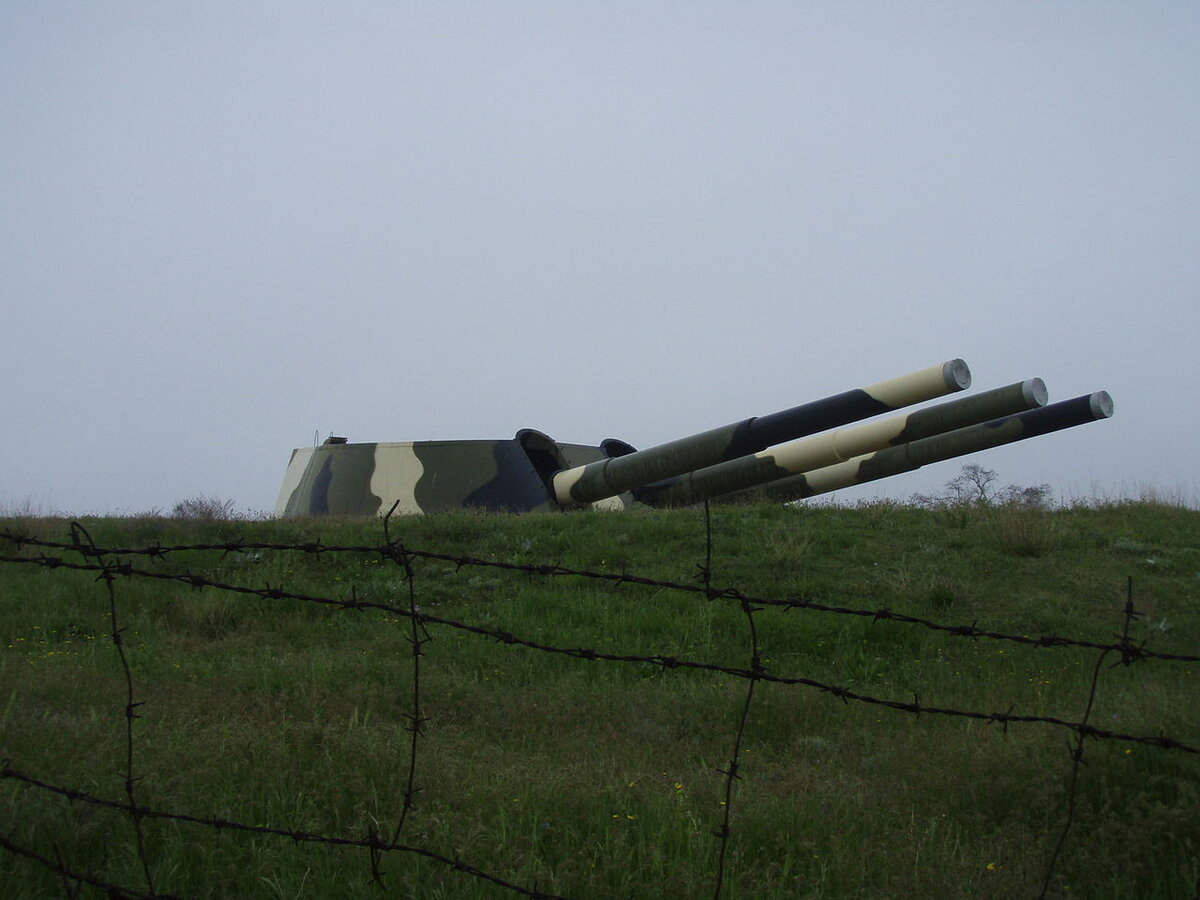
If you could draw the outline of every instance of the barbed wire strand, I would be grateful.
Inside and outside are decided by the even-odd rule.
[[[740,780],[740,756],[756,686],[758,682],[757,677],[752,677],[748,681],[735,735],[733,748],[728,766],[725,770],[719,770],[724,777],[724,795],[721,825],[716,835],[719,840],[719,848],[713,900],[719,900],[724,882],[727,852],[731,833],[730,826],[735,781]],[[761,656],[757,630],[753,615],[756,610],[743,600],[741,607],[746,618],[749,656],[751,672],[758,673],[761,669]],[[709,504],[708,499],[704,503],[706,531],[706,560],[704,568],[704,584],[711,590],[712,531]]]
[[[439,561],[458,567],[484,567],[546,577],[576,577],[718,597],[740,602],[743,598],[757,606],[813,611],[917,626],[963,638],[1001,640],[1042,648],[1076,648],[1094,650],[1115,650],[1125,656],[1183,662],[1200,662],[1200,655],[1163,653],[1129,642],[1128,646],[1050,634],[1033,637],[981,628],[976,624],[948,624],[883,608],[869,609],[833,605],[797,597],[773,598],[747,594],[736,587],[706,588],[697,584],[645,577],[629,573],[615,573],[571,568],[553,564],[525,564],[409,548],[403,550],[411,557]],[[251,550],[294,551],[308,554],[329,553],[353,553],[377,555],[387,559],[390,551],[388,546],[326,545],[318,541],[288,544],[237,540],[220,544],[152,545],[143,548],[99,549],[100,553],[123,556],[143,555],[153,558],[164,558],[167,554],[188,551],[246,552]],[[69,545],[1,531],[0,537],[20,546],[25,545],[56,549],[74,549]],[[3,556],[0,561],[21,562],[29,558]]]
[[[69,879],[81,884],[86,884],[98,888],[115,900],[182,900],[177,894],[146,893],[102,880],[95,876],[76,871],[63,864],[60,857],[57,862],[45,857],[28,848],[19,845],[0,832],[0,847],[9,852],[32,860],[64,879]],[[63,886],[69,897],[74,895],[68,885]]]
[[[149,893],[141,894],[122,887],[123,896],[156,898],[170,896],[157,894],[153,885],[145,852],[141,824],[143,818],[171,818],[187,821],[201,821],[193,817],[151,812],[137,802],[133,787],[132,719],[138,717],[132,712],[141,704],[134,701],[132,675],[123,647],[124,629],[117,620],[113,582],[116,575],[128,576],[133,566],[121,562],[80,565],[58,560],[50,568],[64,568],[99,572],[96,579],[105,583],[110,600],[110,619],[114,637],[126,674],[127,760],[125,784],[128,802],[123,804],[93,800],[107,806],[124,810],[134,823],[139,857],[149,886]],[[432,851],[399,844],[396,838],[389,842],[382,841],[372,829],[364,840],[354,841],[283,829],[248,828],[270,834],[285,834],[295,840],[307,839],[334,844],[351,844],[368,849],[372,881],[382,887],[379,863],[382,852],[395,849],[407,850],[449,864],[456,869],[538,900],[570,900],[533,889],[526,889],[484,871]],[[78,542],[84,555],[102,560],[106,554],[98,549],[82,525],[72,523],[72,538],[79,539],[75,529],[87,539],[88,545]],[[403,823],[403,817],[411,806],[415,768],[413,762],[404,793],[404,804],[396,830],[397,838]],[[410,576],[410,609],[392,611],[409,615],[414,628],[425,629],[416,610],[415,593]],[[57,866],[35,854],[24,854],[36,859],[65,877],[74,877],[65,866]],[[361,609],[369,605],[359,603],[352,589],[351,601],[340,604],[346,608]],[[58,791],[74,799],[89,799],[85,793],[62,788]],[[231,822],[212,823],[215,828],[247,827]],[[420,728],[419,705],[411,727]],[[26,782],[51,789],[56,787],[25,778]],[[422,640],[418,639],[414,647],[414,656],[419,656]],[[18,777],[7,769],[0,777]],[[409,561],[406,573],[412,568]]]
[[[1083,762],[1084,749],[1086,734],[1082,730],[1076,734],[1075,746],[1071,750],[1070,756],[1072,761],[1067,788],[1065,821],[1051,854],[1042,886],[1038,896],[1039,900],[1044,900],[1048,891],[1058,859],[1072,826],[1075,816],[1079,775]],[[1097,659],[1093,669],[1083,720],[1085,724],[1090,717],[1097,691],[1099,675],[1104,661],[1110,651],[1102,651]]]
[[[390,518],[399,504],[398,499],[384,518],[383,525],[386,544],[397,548],[391,558],[403,571],[408,591],[410,632],[407,639],[411,647],[413,668],[411,694],[411,711],[407,714],[410,739],[408,766],[402,801],[402,807],[391,838],[391,843],[397,843],[409,813],[413,810],[416,791],[415,782],[419,741],[426,718],[423,714],[421,698],[421,668],[420,661],[423,654],[423,645],[432,639],[420,617],[416,602],[415,569],[410,556],[402,550],[399,544],[393,542],[389,533]]]
[[[419,856],[447,865],[451,868],[534,900],[572,900],[572,898],[523,887],[450,856],[423,847],[380,841],[377,835],[371,834],[364,838],[350,838],[297,829],[290,829],[244,823],[234,820],[155,810],[147,807],[138,807],[137,812],[142,818],[181,822],[221,830],[238,831],[287,838],[296,843],[309,843],[365,849],[375,848],[381,852],[401,852]],[[100,798],[84,791],[47,782],[15,769],[5,761],[0,766],[0,779],[11,779],[42,790],[62,796],[71,801],[81,802],[130,814],[132,810],[129,803]],[[170,897],[174,895],[151,895],[128,891],[132,897]],[[58,871],[52,864],[47,867]]]
[[[1079,774],[1082,767],[1086,737],[1082,731],[1077,733],[1075,745],[1071,753],[1072,763],[1069,776],[1065,805],[1066,809],[1064,824],[1050,856],[1038,900],[1044,900],[1048,892],[1056,865],[1074,821],[1077,803]],[[1093,668],[1088,695],[1082,722],[1086,724],[1090,718],[1096,697],[1100,672],[1105,659],[1110,651],[1105,649],[1099,655]],[[1129,635],[1133,620],[1140,614],[1135,611],[1133,600],[1133,577],[1128,575],[1125,607],[1123,611],[1123,624],[1121,640],[1123,644],[1129,643]],[[1133,661],[1124,656],[1121,663],[1128,665]]]
[[[756,673],[739,667],[678,658],[667,655],[639,655],[608,653],[589,648],[555,646],[524,638],[507,631],[470,624],[420,611],[417,615],[424,625],[439,625],[490,638],[502,643],[580,659],[652,665],[667,669],[685,669],[718,673],[740,678],[752,678],[781,684],[806,686],[832,695],[847,703],[859,702],[914,714],[929,714],[972,719],[1005,724],[1040,723],[1084,733],[1094,739],[1120,740],[1200,755],[1200,749],[1165,735],[1151,736],[1125,734],[1051,716],[1019,715],[1012,712],[985,712],[923,705],[917,697],[911,702],[897,701],[860,693],[843,686],[801,676],[781,676],[762,668]],[[295,600],[346,609],[375,609],[407,618],[414,614],[406,608],[356,597],[345,599],[295,593],[272,587],[255,588],[218,582],[193,573],[165,573],[140,570],[125,562],[105,565],[71,563],[55,557],[20,557],[11,559],[0,557],[0,562],[7,561],[87,571],[107,569],[117,575],[181,583],[197,589],[211,588],[276,600]],[[1097,646],[1101,649],[1121,649],[1119,644]],[[725,596],[724,592],[713,590],[716,595]]]
[[[142,703],[136,701],[132,672],[124,645],[125,628],[119,624],[113,574],[106,568],[96,579],[104,583],[109,604],[111,637],[119,658],[124,676],[126,694],[125,715],[125,762],[124,785],[131,809],[135,811],[138,805],[135,795],[134,750],[134,720],[139,717],[136,711]],[[146,852],[141,817],[135,812],[131,812],[131,822],[135,836],[137,853],[150,895],[156,893]],[[70,524],[70,534],[75,544],[83,550],[81,535],[91,556],[95,554],[95,543],[86,528],[77,521]]]
[[[66,865],[64,861],[59,847],[56,843],[54,847],[55,855],[55,863],[62,871],[59,872],[63,890],[68,900],[77,900],[82,886],[79,882],[73,882],[68,876],[65,871]]]
[[[76,564],[51,556],[0,557],[4,561],[96,572],[108,592],[113,635],[126,673],[126,803],[101,800],[75,790],[41,782],[5,766],[0,776],[128,813],[136,826],[140,859],[150,891],[148,895],[115,885],[113,896],[166,897],[155,893],[141,831],[142,818],[166,818],[327,843],[363,847],[370,850],[372,877],[382,887],[378,861],[387,850],[407,851],[435,859],[526,896],[551,899],[553,895],[517,886],[430,850],[397,842],[414,801],[418,741],[423,721],[420,688],[421,645],[432,639],[427,626],[437,624],[536,650],[591,660],[652,664],[667,669],[683,668],[721,673],[749,681],[728,769],[723,770],[725,789],[714,899],[719,900],[724,880],[734,782],[740,779],[739,759],[755,688],[759,680],[812,687],[847,701],[861,702],[919,715],[923,712],[1004,723],[1042,723],[1067,728],[1076,734],[1067,791],[1065,825],[1052,852],[1042,890],[1044,896],[1074,819],[1084,746],[1087,738],[1119,740],[1198,754],[1200,750],[1163,735],[1155,737],[1127,735],[1098,729],[1089,724],[1102,663],[1110,652],[1118,652],[1124,665],[1153,658],[1196,662],[1200,657],[1156,653],[1132,642],[1130,634],[1133,617],[1132,578],[1128,583],[1123,632],[1115,645],[1044,635],[1038,638],[985,631],[974,626],[950,626],[884,610],[860,610],[789,598],[783,600],[753,597],[733,588],[712,587],[712,522],[707,502],[705,506],[705,557],[698,586],[628,575],[506,562],[409,549],[391,538],[385,516],[383,547],[332,547],[318,541],[301,544],[229,543],[147,547],[128,551],[98,548],[81,524],[72,523],[71,545],[0,532],[0,537],[19,545],[74,549],[97,564]],[[408,618],[415,665],[410,719],[409,765],[401,809],[392,841],[384,843],[373,830],[365,839],[350,839],[148,810],[138,804],[133,789],[133,718],[137,718],[131,671],[123,650],[113,582],[117,576],[165,580],[273,599],[307,601],[345,609],[377,609]],[[910,704],[867,695],[807,678],[774,675],[762,666],[754,615],[760,606],[800,608],[921,625],[958,636],[1015,641],[1040,647],[1084,647],[1101,650],[1094,668],[1084,716],[1078,723],[1052,717],[980,712],[922,705],[917,695]],[[665,656],[638,656],[543,644],[502,631],[421,613],[416,603],[413,558],[438,560],[458,566],[485,566],[544,576],[572,575],[607,580],[615,585],[638,584],[703,594],[710,600],[736,600],[746,617],[751,661],[748,669]],[[268,585],[262,589],[221,583],[196,574],[145,571],[111,556],[143,555],[155,560],[183,550],[218,550],[228,553],[256,549],[313,553],[350,552],[378,554],[403,568],[408,586],[408,609],[360,598],[352,585],[350,600],[291,593]],[[79,880],[65,865],[17,848],[12,851],[34,858],[66,879]]]

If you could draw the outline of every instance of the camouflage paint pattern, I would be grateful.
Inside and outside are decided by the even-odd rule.
[[[1046,388],[1039,378],[848,429],[841,425],[966,388],[971,375],[964,361],[956,359],[917,372],[764,416],[756,417],[639,452],[625,442],[609,438],[597,446],[556,442],[538,430],[522,429],[510,440],[440,441],[353,444],[333,436],[321,446],[293,450],[276,506],[277,516],[379,516],[394,508],[404,515],[463,509],[521,512],[590,506],[603,509],[687,505],[709,497],[747,492],[760,499],[793,500],[916,469],[923,465],[1107,417],[1112,413],[1112,401],[1104,391],[1045,407]]]
[[[1113,405],[1108,392],[1100,391],[1036,409],[999,418],[995,420],[916,440],[802,474],[772,482],[756,492],[756,496],[779,501],[796,500],[915,470],[927,464],[961,456],[1106,418],[1112,415]]]
[[[654,507],[686,506],[720,495],[742,490],[851,459],[869,452],[943,433],[1045,405],[1047,394],[1044,382],[1035,378],[868,424],[835,430],[770,447],[763,451],[633,490],[634,498]]]
[[[768,447],[964,389],[970,385],[970,371],[963,359],[955,359],[922,370],[761,417],[754,417],[630,454],[612,457],[553,475],[553,497],[562,506],[584,504],[619,495],[634,488],[754,453]]]
[[[624,445],[605,447],[558,443],[531,429],[526,429],[510,440],[396,442],[386,443],[348,443],[339,440],[293,451],[276,506],[277,516],[337,515],[342,516],[385,515],[398,500],[397,513],[412,514],[462,509],[520,512],[557,508],[549,496],[549,480],[555,470],[604,458],[605,452],[621,452]],[[631,498],[616,498],[601,508],[623,508]]]

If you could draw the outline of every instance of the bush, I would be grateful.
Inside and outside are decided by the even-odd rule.
[[[201,494],[176,502],[172,510],[172,516],[176,518],[208,521],[225,520],[235,517],[233,513],[234,503],[233,499],[222,499]]]
[[[1045,483],[1029,486],[1010,484],[1001,489],[994,488],[998,478],[997,472],[975,464],[963,465],[960,474],[945,483],[942,492],[935,494],[915,494],[909,499],[913,505],[927,509],[981,508],[997,506],[1015,507],[1025,509],[1050,509],[1053,505],[1052,490],[1049,484]]]

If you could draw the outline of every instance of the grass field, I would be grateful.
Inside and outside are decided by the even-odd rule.
[[[740,601],[656,586],[414,558],[411,571],[377,553],[250,549],[110,556],[144,571],[397,608],[348,608],[119,574],[111,585],[138,715],[126,740],[126,675],[113,640],[109,590],[93,573],[12,561],[0,564],[0,756],[9,770],[122,804],[131,745],[136,804],[147,809],[356,840],[393,837],[411,771],[416,792],[398,839],[538,892],[575,898],[713,898],[723,820],[730,815],[721,898],[1038,897],[1065,823],[1077,733],[1052,724],[990,721],[934,713],[927,707],[1083,720],[1100,651],[966,637],[902,622],[806,609],[755,606],[753,632],[765,671],[927,709],[918,715],[797,684],[755,681],[728,807],[726,777],[751,681],[727,672],[549,653],[433,622],[415,670],[407,609],[547,645],[628,657],[671,657],[745,671],[751,666],[752,633]],[[750,506],[713,508],[711,582],[755,597],[897,613],[1020,636],[1057,635],[1109,644],[1121,636],[1129,578],[1136,610],[1129,637],[1158,653],[1200,655],[1200,513],[1164,504],[1124,503],[1070,509]],[[163,818],[141,817],[142,854],[128,813],[53,793],[13,777],[0,778],[0,837],[71,870],[129,889],[183,897],[517,897],[516,893],[414,852],[383,852],[374,885],[369,850]],[[1195,898],[1200,877],[1200,755],[1126,740],[1085,741],[1070,830],[1050,878],[1049,897]],[[696,584],[707,554],[703,510],[673,512],[512,516],[453,514],[391,521],[390,534],[412,550]],[[1200,664],[1150,659],[1123,666],[1111,651],[1101,665],[1088,723],[1101,730],[1200,745]],[[380,521],[195,521],[144,518],[83,520],[97,546],[122,548],[234,541],[376,547],[385,541]],[[0,894],[7,898],[75,896],[58,873],[19,854],[0,850]],[[0,531],[70,542],[66,520],[7,519]],[[86,562],[81,553],[0,541],[0,557]],[[425,719],[412,756],[414,699]]]

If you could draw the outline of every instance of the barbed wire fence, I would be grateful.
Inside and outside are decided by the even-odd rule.
[[[720,900],[725,885],[727,849],[736,826],[735,799],[747,726],[752,717],[756,685],[763,682],[810,688],[843,700],[909,714],[972,719],[1004,726],[1036,724],[1062,729],[1073,735],[1065,781],[1062,828],[1051,846],[1039,897],[1046,896],[1076,816],[1079,776],[1088,740],[1119,741],[1188,754],[1200,754],[1200,748],[1164,734],[1127,734],[1095,727],[1090,721],[1104,662],[1114,655],[1118,666],[1149,662],[1200,662],[1200,656],[1157,652],[1131,639],[1131,625],[1138,616],[1130,577],[1119,636],[1109,643],[1051,634],[1032,636],[987,630],[973,624],[950,624],[892,611],[836,606],[797,597],[765,597],[714,584],[712,516],[704,504],[705,550],[695,583],[680,582],[637,575],[481,558],[409,547],[391,535],[391,512],[382,520],[384,542],[376,545],[333,545],[316,541],[293,543],[234,540],[224,542],[101,548],[81,523],[71,523],[67,543],[7,530],[0,535],[17,552],[0,556],[0,563],[93,573],[106,592],[112,641],[124,674],[124,800],[104,798],[78,788],[42,780],[3,759],[0,778],[69,801],[120,812],[129,818],[144,886],[119,885],[74,867],[57,852],[53,859],[0,834],[0,849],[30,860],[59,876],[70,898],[85,884],[118,898],[174,898],[181,895],[160,892],[141,826],[147,820],[167,820],[218,830],[365,850],[370,881],[385,888],[380,862],[388,854],[410,854],[426,859],[515,895],[548,900],[572,899],[515,883],[438,850],[401,841],[418,792],[423,726],[428,720],[420,675],[431,626],[442,627],[543,653],[585,660],[717,673],[746,682],[726,767],[718,770],[723,779],[721,824],[712,832],[717,845],[711,898]],[[332,835],[152,808],[139,801],[135,765],[138,736],[135,726],[141,704],[128,659],[116,585],[122,580],[144,580],[272,600],[314,604],[341,610],[375,610],[407,620],[412,662],[411,688],[404,717],[410,740],[395,825],[386,836],[373,827],[363,836]],[[916,693],[910,702],[874,696],[835,683],[774,673],[764,666],[755,615],[767,608],[800,609],[929,629],[962,639],[1010,642],[1043,648],[1073,648],[1097,652],[1080,720],[1075,721],[1049,716],[954,708],[924,704]],[[545,579],[568,577],[588,579],[614,587],[639,586],[691,595],[733,605],[744,617],[747,664],[738,666],[664,654],[637,655],[550,644],[504,630],[435,615],[418,606],[417,559],[464,568],[497,569]],[[130,560],[165,561],[204,551],[227,553],[268,552],[364,556],[396,565],[405,585],[404,604],[362,598],[352,584],[348,597],[298,593],[267,584],[261,587],[228,583],[191,571],[158,571]]]

